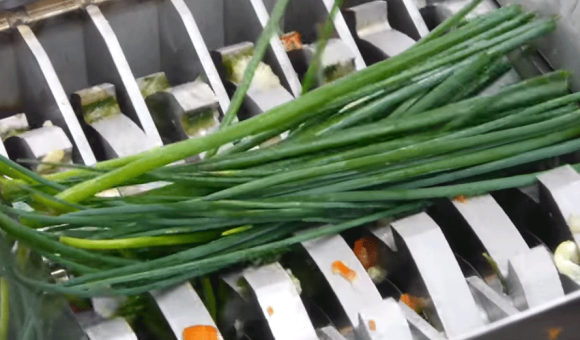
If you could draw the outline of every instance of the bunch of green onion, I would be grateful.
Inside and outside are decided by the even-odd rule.
[[[406,52],[304,94],[300,98],[245,121],[231,124],[248,86],[288,0],[280,0],[256,50],[220,131],[133,156],[102,162],[93,167],[76,166],[68,171],[42,177],[2,157],[0,164],[3,205],[0,209],[0,227],[8,239],[67,269],[73,278],[60,284],[27,273],[0,251],[1,275],[37,290],[87,297],[105,295],[134,295],[165,287],[221,270],[237,263],[264,258],[287,250],[303,241],[336,233],[385,218],[404,216],[424,209],[433,199],[485,193],[490,191],[534,184],[536,173],[504,177],[508,169],[580,150],[580,126],[579,93],[569,93],[569,73],[557,71],[502,88],[490,95],[480,94],[511,69],[508,54],[555,29],[555,19],[541,19],[517,6],[503,8],[467,21],[463,17],[481,1],[474,1]],[[132,197],[103,197],[96,194],[112,188],[161,181],[170,184]],[[210,157],[198,163],[166,166],[206,151]],[[289,130],[289,137],[270,147],[255,147]],[[235,145],[221,152],[214,152],[230,142]],[[24,202],[32,209],[20,208]]]

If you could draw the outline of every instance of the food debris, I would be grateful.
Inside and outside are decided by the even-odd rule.
[[[573,241],[564,241],[557,247],[554,253],[554,261],[559,272],[567,276],[576,282],[580,282],[580,253],[577,244]]]
[[[387,276],[387,271],[382,268],[378,266],[373,266],[368,269],[367,272],[370,277],[374,283],[379,283],[383,281],[384,281]]]
[[[353,250],[355,254],[365,269],[369,270],[368,269],[377,265],[379,259],[378,246],[378,242],[376,238],[369,236],[364,236],[356,241]]]
[[[422,300],[409,294],[402,294],[400,300],[412,309],[414,310],[418,313],[422,313],[422,312],[424,308],[424,304]]]
[[[303,44],[302,42],[300,33],[294,31],[289,33],[288,33],[281,36],[280,39],[284,46],[286,51],[288,52],[294,50],[301,49],[303,48]]]
[[[335,261],[334,263],[333,261],[331,268],[332,268],[332,272],[336,274],[339,274],[346,279],[351,282],[352,282],[356,279],[357,275],[355,271],[351,269],[345,264],[341,261]]]
[[[373,320],[369,320],[368,325],[369,323],[369,329],[372,331],[376,331],[377,327],[376,326],[376,322]]]
[[[568,218],[567,222],[572,233],[580,233],[580,216],[579,216],[575,214],[570,214],[569,218]]]
[[[199,325],[190,327],[184,329],[183,334],[183,340],[218,340],[218,332],[216,328],[212,326],[202,325]]]
[[[274,309],[270,306],[268,307],[267,308],[267,312],[269,316],[272,316],[274,313]]]
[[[557,339],[560,335],[563,329],[560,327],[552,327],[548,329],[549,340],[557,340]]]
[[[464,195],[460,195],[456,196],[453,200],[458,202],[461,203],[467,203],[467,197]]]

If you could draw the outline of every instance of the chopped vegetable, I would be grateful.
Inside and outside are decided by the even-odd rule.
[[[273,316],[274,312],[274,310],[270,305],[267,309],[267,312],[269,316]]]
[[[284,46],[286,51],[289,52],[295,50],[299,50],[303,48],[303,45],[300,33],[295,31],[284,34],[280,38]]]
[[[425,304],[421,298],[413,296],[409,294],[402,294],[400,298],[400,300],[408,306],[419,314],[421,314],[422,313],[424,308],[425,308]]]
[[[554,261],[560,273],[567,276],[571,279],[575,281],[580,283],[580,253],[577,244],[573,241],[564,241],[557,247],[554,253]]]
[[[370,236],[364,236],[356,241],[353,250],[355,254],[365,269],[369,270],[368,269],[378,264],[379,257],[378,248],[378,243],[377,239]]]
[[[376,331],[377,328],[376,323],[374,320],[369,320],[368,325],[369,325],[369,329],[372,331]]]
[[[197,325],[199,326],[194,326],[184,329],[183,334],[183,340],[218,340],[218,332],[216,328],[212,326],[201,326]]]
[[[580,233],[580,216],[579,216],[575,214],[570,214],[570,215],[567,221],[569,227],[572,233]]]
[[[333,262],[331,267],[333,273],[341,275],[344,278],[350,282],[353,282],[357,277],[357,273],[341,261],[336,261],[334,262]]]
[[[456,201],[460,203],[467,203],[467,197],[464,195],[458,195],[453,198],[455,202]]]

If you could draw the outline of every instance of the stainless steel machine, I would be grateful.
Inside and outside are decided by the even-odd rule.
[[[555,169],[540,176],[538,187],[502,191],[479,197],[440,202],[426,212],[395,221],[383,221],[375,225],[303,243],[301,249],[278,258],[276,262],[223,273],[217,280],[228,298],[218,318],[213,318],[190,282],[149,294],[164,326],[180,340],[186,327],[201,325],[216,327],[219,339],[331,340],[540,339],[555,340],[580,339],[580,287],[577,281],[560,273],[553,254],[564,241],[580,242],[580,174],[562,160]],[[0,0],[0,152],[14,160],[24,158],[91,165],[98,161],[134,154],[158,146],[210,133],[218,126],[238,83],[226,61],[233,56],[249,53],[267,22],[276,0]],[[322,59],[324,71],[318,85],[403,52],[468,1],[462,0],[345,0],[343,10],[335,17],[335,32]],[[280,82],[266,91],[250,88],[239,119],[255,116],[300,95],[300,81],[311,59],[317,34],[333,4],[333,0],[291,0],[280,29],[282,39],[274,37],[263,61],[265,67],[276,75]],[[507,83],[561,67],[574,72],[574,88],[580,91],[580,7],[577,0],[505,0],[483,2],[475,14],[517,2],[544,15],[560,15],[558,31],[538,43],[538,52],[518,60],[515,70],[500,80]],[[92,299],[94,310],[76,314],[68,309],[47,340],[139,340],[156,338],[121,317],[107,318],[105,313],[120,302],[110,298]],[[422,304],[420,313],[402,300],[410,294]],[[362,263],[357,248],[363,242],[373,246],[363,247],[372,263]],[[293,32],[299,32],[299,49],[288,45]],[[120,194],[132,194],[132,188]]]

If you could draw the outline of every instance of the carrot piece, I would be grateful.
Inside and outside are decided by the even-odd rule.
[[[190,327],[184,329],[183,334],[183,340],[218,340],[218,332],[216,328],[212,326],[202,325],[199,325]]]
[[[459,195],[455,197],[454,200],[461,203],[466,203],[467,201],[467,197],[464,195]]]
[[[332,269],[333,273],[338,274],[339,274],[349,281],[351,282],[355,280],[357,276],[357,273],[341,261],[336,261],[332,263]]]
[[[280,39],[282,42],[287,52],[298,49],[302,49],[304,47],[303,46],[300,33],[296,32],[291,32],[281,36]]]
[[[270,305],[267,309],[267,312],[269,316],[272,316],[274,314],[274,310]]]
[[[369,269],[369,268],[377,265],[379,257],[378,250],[378,242],[374,237],[364,236],[356,241],[354,247],[353,251],[365,269]]]
[[[402,294],[400,300],[403,302],[412,309],[416,311],[417,313],[421,313],[424,307],[424,305],[420,298],[415,297],[409,294]]]
[[[374,320],[369,320],[369,329],[372,331],[376,331],[377,328],[376,323]]]

